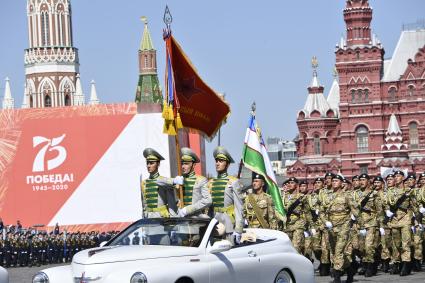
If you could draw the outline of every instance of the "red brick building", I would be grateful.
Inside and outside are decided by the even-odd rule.
[[[317,62],[313,57],[313,79],[308,89],[308,96],[304,108],[298,112],[297,121],[299,132],[297,140],[298,161],[288,171],[288,175],[310,179],[330,171],[349,177],[360,172],[375,174],[382,172],[387,168],[395,167],[420,172],[425,171],[425,26],[411,30],[403,30],[393,55],[390,59],[384,59],[385,50],[371,30],[372,10],[367,0],[347,0],[343,13],[346,26],[346,35],[336,47],[336,72],[335,79],[327,97],[323,95],[324,88],[319,82],[317,72]]]

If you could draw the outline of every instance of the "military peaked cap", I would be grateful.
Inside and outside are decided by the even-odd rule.
[[[260,179],[264,181],[265,181],[265,177],[263,175],[253,172],[252,173],[252,180],[256,179]]]
[[[308,182],[306,180],[302,180],[301,179],[300,184],[304,184],[308,185]]]
[[[405,179],[405,180],[412,179],[416,180],[416,175],[413,173],[408,173]]]
[[[359,179],[365,178],[363,179],[368,179],[369,181],[370,177],[368,174],[363,173],[363,175],[362,173],[359,177]]]
[[[387,175],[386,178],[387,179],[391,177],[394,178],[394,175],[395,174],[391,173]]]
[[[352,181],[357,180],[359,180],[359,176],[358,175],[354,175],[352,178]]]
[[[181,149],[181,159],[182,161],[198,163],[200,162],[200,160],[196,154],[196,153],[191,150],[190,148],[184,147],[182,148]]]
[[[230,163],[234,163],[234,161],[230,154],[224,147],[220,146],[219,146],[217,147],[216,147],[213,153],[214,158],[216,159],[220,159],[228,161]]]
[[[324,179],[321,177],[317,177],[314,182],[318,182],[321,181],[319,182],[324,182]]]
[[[143,152],[143,156],[145,157],[147,161],[160,161],[165,159],[155,150],[151,148],[145,148]]]
[[[348,179],[344,177],[343,179],[343,183],[350,184],[351,184],[351,183]]]
[[[423,178],[425,178],[425,172],[423,173],[421,173],[418,178],[419,180]]]

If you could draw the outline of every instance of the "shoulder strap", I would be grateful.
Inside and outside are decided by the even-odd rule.
[[[252,194],[249,194],[248,196],[248,200],[252,207],[253,207],[254,211],[255,214],[262,227],[263,228],[268,229],[269,227],[268,223],[266,222],[261,213],[261,211],[256,202]]]

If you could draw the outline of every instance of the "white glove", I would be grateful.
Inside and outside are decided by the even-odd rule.
[[[352,214],[351,215],[351,219],[354,221],[356,221],[356,217]]]
[[[316,229],[312,228],[311,231],[311,233],[313,236],[316,235],[317,232]]]
[[[384,228],[379,228],[380,235],[383,236],[385,235],[385,231]]]
[[[419,209],[420,213],[425,214],[425,208],[424,207],[420,207]]]
[[[245,227],[249,226],[249,223],[247,219],[244,219],[244,225]]]
[[[310,237],[310,233],[308,231],[304,231],[304,236],[305,238],[309,238]]]
[[[361,229],[360,231],[359,229],[359,234],[364,237],[364,235],[365,237],[367,233],[366,229]]]
[[[173,184],[176,185],[183,185],[184,183],[184,177],[182,176],[176,176],[173,180]]]
[[[420,231],[423,231],[423,225],[422,224],[418,224],[418,227]]]
[[[329,221],[327,221],[326,220],[325,225],[328,229],[332,229],[333,226],[331,222]]]
[[[394,214],[394,213],[389,210],[386,210],[386,216],[390,218],[392,218]]]
[[[319,215],[319,210],[317,208],[315,211],[316,215]]]
[[[237,232],[233,232],[232,236],[233,234],[235,241],[236,244],[240,244],[242,234]]]
[[[416,227],[415,226],[411,226],[411,229],[414,234],[416,233]]]
[[[183,208],[178,211],[178,216],[181,217],[185,217],[187,214],[187,210],[185,207]]]

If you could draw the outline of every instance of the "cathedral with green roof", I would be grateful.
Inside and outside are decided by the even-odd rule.
[[[162,104],[162,91],[159,83],[157,71],[157,64],[156,51],[154,47],[148,27],[148,25],[146,17],[142,17],[142,21],[144,22],[144,30],[142,40],[138,51],[139,65],[139,78],[137,87],[136,92],[136,96],[135,100],[137,103]]]

